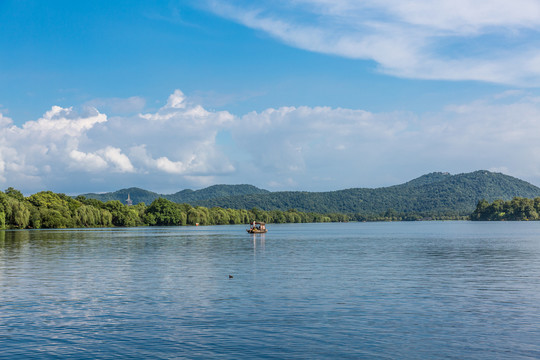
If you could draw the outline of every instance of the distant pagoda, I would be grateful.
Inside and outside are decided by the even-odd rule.
[[[131,206],[133,205],[133,201],[130,199],[130,195],[128,192],[128,196],[126,200],[125,201],[125,202],[127,206]]]

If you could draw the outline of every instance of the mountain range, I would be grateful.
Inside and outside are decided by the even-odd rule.
[[[134,204],[141,202],[148,204],[159,197],[178,203],[186,203],[196,206],[231,208],[238,209],[287,210],[293,208],[299,211],[325,213],[351,213],[378,214],[390,211],[401,213],[467,215],[474,210],[478,201],[484,199],[491,202],[498,199],[509,200],[516,196],[529,198],[540,197],[540,188],[520,179],[499,173],[481,170],[475,172],[453,175],[443,172],[436,172],[424,175],[403,184],[378,188],[354,188],[336,191],[322,192],[288,191],[272,192],[249,185],[215,185],[199,190],[183,190],[173,194],[160,194],[138,188],[130,188],[102,194],[82,194],[88,198],[94,198],[102,201],[115,200],[125,201],[129,195]]]

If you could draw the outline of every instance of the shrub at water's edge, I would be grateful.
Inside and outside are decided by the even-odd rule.
[[[485,200],[479,201],[476,208],[471,216],[471,220],[482,221],[515,221],[540,220],[540,196],[533,199],[520,197],[516,197],[509,201],[496,200],[491,203]]]

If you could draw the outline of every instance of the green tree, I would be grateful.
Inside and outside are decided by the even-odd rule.
[[[12,209],[11,213],[12,215],[10,223],[16,228],[23,229],[27,227],[29,223],[30,217],[30,212],[24,203],[20,202],[14,199],[11,203]]]
[[[109,211],[111,215],[112,219],[112,223],[114,226],[127,227],[132,227],[137,225],[143,221],[138,218],[138,213],[134,210],[130,210],[128,206],[123,205],[120,201],[116,200],[108,201],[103,205],[104,209]]]
[[[40,209],[41,217],[41,228],[66,228],[69,224],[66,217],[58,211],[53,209],[47,208]]]
[[[182,225],[183,219],[181,211],[176,204],[170,201],[163,198],[159,198],[154,200],[150,206],[145,210],[148,215],[147,220],[151,221],[154,225],[163,226],[177,225]]]
[[[5,213],[4,211],[0,211],[0,229],[5,229],[6,227],[6,222]]]
[[[7,187],[9,188],[5,190],[5,194],[21,202],[22,202],[25,200],[24,196],[20,191],[15,189],[12,187]]]
[[[213,207],[209,213],[212,220],[211,222],[214,224],[218,225],[222,225],[229,224],[230,220],[228,213],[221,208]]]

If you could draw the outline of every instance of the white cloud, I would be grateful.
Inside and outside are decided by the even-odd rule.
[[[98,171],[103,170],[107,168],[107,162],[100,156],[96,154],[90,153],[86,153],[73,149],[69,154],[70,158],[74,160],[70,167],[81,170]]]
[[[77,150],[79,142],[87,131],[97,125],[107,121],[107,117],[93,109],[85,109],[81,115],[70,108],[62,108],[54,105],[44,116],[36,121],[28,121],[21,127],[14,126],[11,121],[1,121],[0,126],[0,161],[4,162],[3,182],[18,186],[38,187],[42,185],[43,175],[51,172],[50,164],[67,164],[71,162],[69,155],[73,150]]]
[[[186,107],[186,99],[182,91],[178,89],[176,89],[169,97],[167,103],[167,105],[163,108],[185,109]]]
[[[243,1],[215,0],[207,2],[211,11],[247,26],[267,33],[289,45],[311,51],[332,54],[351,58],[377,61],[382,72],[402,77],[426,79],[473,80],[522,85],[540,85],[540,50],[535,46],[540,30],[540,3],[535,0],[518,0],[510,2],[503,0],[480,2],[472,0],[444,0],[435,2],[428,0],[375,0],[366,1],[344,0],[298,0],[287,2],[265,1],[255,3]]]
[[[191,102],[178,89],[169,98],[166,105],[154,113],[109,117],[91,108],[86,108],[79,112],[73,109],[54,106],[36,121],[28,121],[18,128],[8,117],[0,116],[0,183],[33,190],[52,189],[68,193],[70,188],[81,187],[90,182],[106,187],[99,190],[108,190],[123,186],[133,185],[133,180],[127,180],[131,173],[138,184],[149,182],[158,186],[173,186],[167,184],[188,181],[181,178],[174,179],[169,175],[177,175],[185,177],[212,178],[217,175],[230,173],[235,169],[228,158],[218,149],[215,139],[218,131],[231,123],[235,117],[226,112],[211,112]]]
[[[177,127],[180,126],[185,130],[200,132],[204,130],[209,130],[213,126],[221,126],[235,118],[230,113],[222,111],[220,112],[210,112],[206,110],[198,104],[193,104],[188,102],[184,94],[180,90],[176,90],[169,97],[166,105],[158,110],[156,113],[146,114],[140,114],[141,118],[151,121],[160,122],[165,122],[170,121],[170,125]]]
[[[248,183],[276,190],[327,190],[354,187],[392,185],[431,171],[467,172],[480,169],[503,170],[507,173],[540,184],[540,99],[523,92],[508,92],[463,104],[453,104],[430,114],[418,114],[403,112],[377,113],[356,109],[305,106],[273,108],[238,116],[225,112],[208,111],[176,91],[164,107],[155,112],[141,115],[108,117],[92,109],[77,112],[71,108],[54,107],[41,118],[18,127],[6,116],[0,117],[0,185],[17,187],[27,193],[47,189],[69,193],[114,190],[131,186],[138,186],[160,192],[177,191],[187,187],[198,188],[218,183]],[[226,150],[215,142],[219,131],[230,133]]]
[[[242,117],[233,132],[234,139],[243,150],[250,153],[253,163],[260,164],[261,172],[265,171],[265,186],[279,188],[293,179],[299,189],[331,189],[351,187],[392,185],[431,171],[449,171],[455,173],[485,169],[506,169],[509,174],[522,177],[540,185],[540,104],[535,98],[519,97],[515,102],[509,103],[504,95],[465,104],[447,106],[439,112],[427,114],[415,114],[399,112],[389,113],[373,113],[360,110],[320,107],[290,107],[266,110],[260,113],[253,112]]]
[[[106,148],[100,151],[105,159],[107,159],[110,163],[114,165],[114,169],[119,172],[128,172],[130,173],[135,172],[135,169],[126,155],[122,153],[121,149],[110,146],[107,146]]]
[[[511,2],[503,0],[491,0],[487,2],[481,2],[469,0],[442,0],[435,2],[427,0],[404,1],[395,0],[371,1],[372,7],[381,4],[389,12],[394,14],[408,23],[418,25],[455,32],[470,33],[476,31],[481,31],[484,27],[501,26],[521,28],[536,28],[540,23],[540,4],[534,0],[515,0]]]
[[[14,127],[12,129],[21,136],[32,137],[38,137],[55,139],[69,137],[77,137],[97,124],[108,121],[106,115],[100,113],[93,109],[87,109],[88,113],[81,115],[77,114],[72,108],[62,108],[58,106],[53,106],[50,110],[45,113],[44,116],[37,121],[30,121],[25,123],[21,129]]]
[[[5,116],[0,112],[0,127],[4,127],[8,126],[12,124],[12,119]]]
[[[156,168],[168,173],[175,174],[181,174],[185,172],[187,168],[185,164],[183,162],[179,161],[174,162],[170,160],[166,157],[161,157],[156,160]]]

